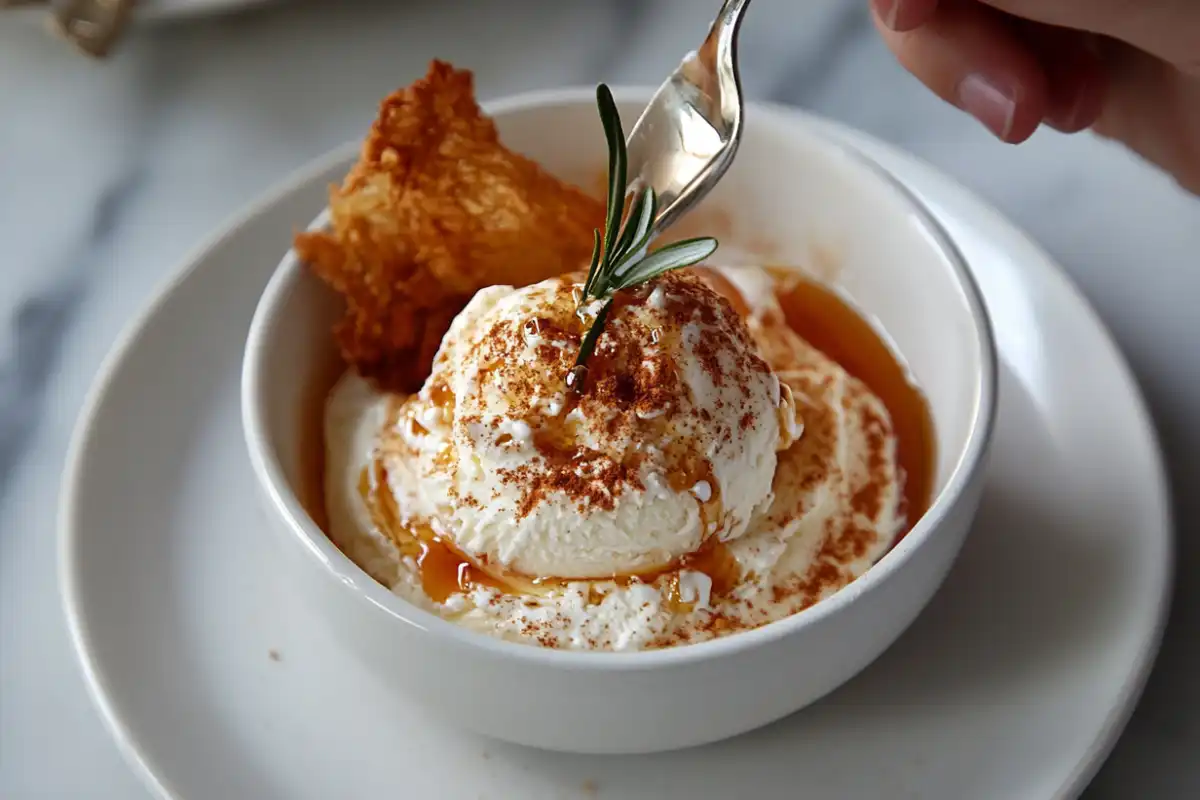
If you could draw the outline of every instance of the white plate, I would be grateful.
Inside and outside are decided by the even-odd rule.
[[[135,18],[139,21],[155,21],[197,17],[239,11],[273,2],[279,0],[140,0],[135,9]],[[47,15],[45,9],[34,7],[17,9],[5,12],[13,17],[32,22],[44,22]]]
[[[140,17],[148,19],[164,19],[200,16],[238,11],[276,1],[277,0],[141,0],[137,10]]]
[[[69,624],[93,698],[130,763],[163,798],[435,797],[440,798],[681,797],[794,796],[825,798],[1064,798],[1077,796],[1108,753],[1139,694],[1159,641],[1170,581],[1171,535],[1163,468],[1146,409],[1127,368],[1090,308],[1043,253],[987,207],[924,165],[857,134],[833,128],[883,162],[927,199],[976,270],[996,325],[1003,364],[998,437],[980,520],[947,584],[911,630],[877,663],[829,699],[763,731],[707,748],[651,757],[574,757],[538,752],[471,736],[394,701],[318,622],[308,619],[272,574],[238,422],[238,380],[243,341],[257,297],[294,229],[312,219],[354,154],[343,150],[272,195],[194,257],[127,334],[107,363],[82,417],[65,481],[59,570]]]

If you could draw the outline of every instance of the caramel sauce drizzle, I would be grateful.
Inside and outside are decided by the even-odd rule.
[[[900,541],[927,510],[932,502],[936,451],[933,422],[926,400],[890,347],[866,319],[833,291],[790,270],[773,269],[777,296],[787,323],[796,333],[865,384],[882,402],[891,417],[903,490],[901,510],[906,523],[895,541]]]
[[[372,468],[363,468],[357,488],[370,514],[373,524],[394,543],[402,556],[414,558],[423,590],[434,602],[443,603],[452,595],[482,586],[510,595],[547,595],[572,583],[599,583],[611,581],[622,588],[638,583],[653,584],[665,578],[675,587],[667,590],[678,600],[678,574],[686,570],[705,572],[713,581],[713,595],[732,589],[740,577],[738,565],[725,546],[711,536],[699,550],[673,561],[662,567],[631,574],[586,578],[525,576],[477,561],[460,550],[450,541],[438,535],[427,525],[412,525],[403,523],[393,495],[388,489],[386,468],[377,461]]]
[[[443,603],[454,594],[467,591],[476,586],[485,586],[502,591],[510,591],[515,588],[489,574],[447,540],[436,534],[428,525],[410,526],[402,521],[394,496],[387,487],[387,469],[378,461],[373,466],[374,475],[365,467],[360,476],[358,489],[377,528],[391,539],[403,557],[412,557],[416,563],[423,590],[434,602]]]

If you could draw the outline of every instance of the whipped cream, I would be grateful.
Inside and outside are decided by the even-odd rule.
[[[326,492],[332,539],[358,564],[400,596],[469,628],[504,638],[558,648],[628,650],[696,642],[781,619],[837,591],[863,573],[889,548],[904,524],[895,439],[886,407],[865,387],[784,324],[765,270],[723,269],[751,308],[746,322],[692,277],[667,275],[613,314],[596,351],[588,391],[575,398],[560,385],[579,347],[570,282],[551,281],[521,290],[498,286],[481,291],[453,323],[422,392],[409,398],[381,395],[352,373],[343,377],[330,396],[326,414]],[[431,591],[428,568],[433,541],[482,578]],[[632,386],[602,385],[608,364],[614,374],[633,375]]]
[[[589,321],[576,315],[576,283],[558,278],[520,289],[500,285],[478,292],[447,332],[422,392],[404,402],[386,470],[402,523],[427,522],[465,554],[499,568],[527,576],[596,578],[658,570],[700,547],[710,537],[725,541],[740,537],[771,503],[777,450],[790,444],[779,418],[787,415],[786,431],[794,429],[794,411],[737,313],[698,279],[679,274],[627,293],[601,333],[581,395],[570,390],[566,381]]]

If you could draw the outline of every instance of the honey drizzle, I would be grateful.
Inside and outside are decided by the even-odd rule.
[[[358,488],[375,526],[395,544],[401,555],[414,558],[423,590],[434,602],[443,603],[454,594],[467,591],[476,586],[484,586],[501,591],[509,591],[514,588],[485,571],[448,541],[437,534],[427,525],[411,526],[402,521],[394,496],[388,488],[386,468],[378,460],[374,465],[374,476],[365,467],[360,476]]]
[[[455,401],[455,397],[450,387],[443,383],[439,382],[431,387],[429,393],[430,400],[436,407],[444,409],[453,408]]]
[[[377,460],[372,468],[365,468],[361,471],[358,489],[375,526],[394,543],[402,556],[414,558],[423,590],[434,602],[443,603],[452,595],[482,586],[513,596],[544,595],[565,589],[569,584],[612,582],[622,589],[637,583],[653,584],[665,579],[668,583],[668,595],[678,599],[678,576],[685,570],[703,571],[712,579],[714,596],[731,590],[740,577],[740,568],[726,547],[714,537],[707,537],[701,548],[662,567],[634,573],[604,577],[549,577],[531,578],[478,562],[459,550],[453,543],[437,534],[427,525],[410,525],[403,522],[394,497],[388,487],[386,467]],[[720,508],[719,500],[713,499],[701,505],[702,520],[707,519],[704,509]]]

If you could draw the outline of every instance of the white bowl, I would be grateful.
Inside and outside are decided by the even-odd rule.
[[[493,737],[547,749],[595,753],[643,753],[704,744],[751,730],[803,708],[837,687],[878,657],[910,624],[938,588],[955,558],[976,512],[996,406],[996,357],[987,315],[972,277],[940,227],[907,191],[864,157],[826,139],[797,111],[752,105],[738,159],[709,204],[721,210],[723,246],[755,253],[767,242],[772,263],[805,266],[820,262],[823,273],[886,331],[928,398],[937,436],[935,501],[911,532],[865,575],[832,597],[783,621],[709,642],[631,654],[561,652],[501,641],[457,627],[402,600],[369,577],[331,543],[301,504],[306,452],[299,437],[320,437],[318,409],[337,358],[329,333],[339,302],[288,252],[261,299],[247,342],[242,391],[245,438],[281,556],[271,569],[285,572],[313,611],[324,617],[385,683],[454,722]],[[590,89],[533,94],[489,105],[505,142],[567,179],[593,185],[604,158],[603,135]],[[650,93],[632,90],[618,93],[623,114],[632,121]]]

